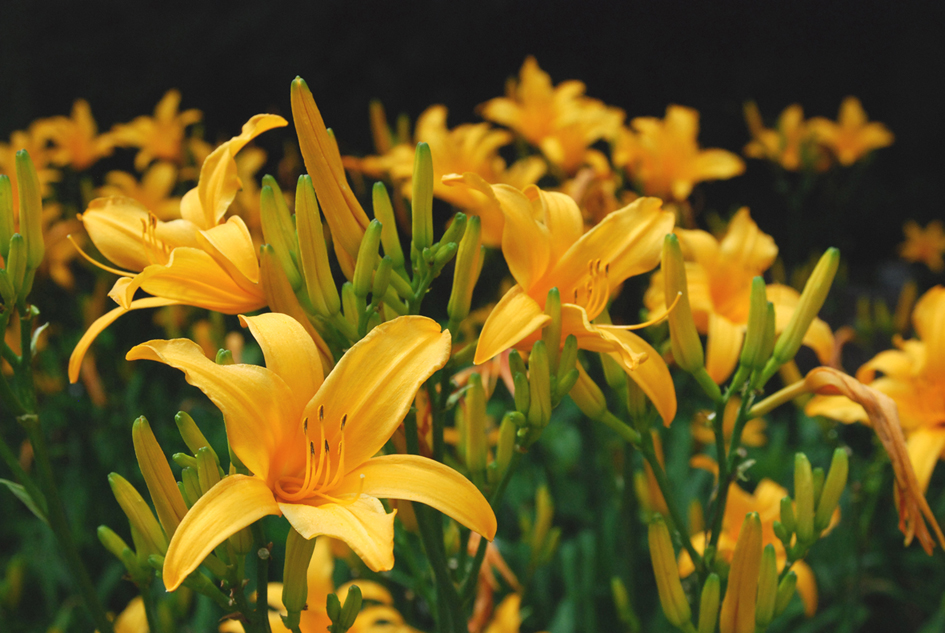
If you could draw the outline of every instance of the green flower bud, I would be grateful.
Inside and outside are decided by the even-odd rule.
[[[837,506],[847,481],[849,465],[847,451],[843,448],[838,448],[834,450],[829,472],[825,481],[816,510],[814,522],[815,531],[819,533],[826,529]]]
[[[456,242],[450,242],[437,247],[435,255],[432,264],[433,272],[434,276],[439,275],[443,268],[457,253],[459,246]]]
[[[516,410],[522,414],[527,415],[530,403],[530,388],[528,379],[524,372],[516,372],[513,376],[515,390],[514,401]]]
[[[24,288],[24,284],[27,271],[27,248],[25,240],[21,234],[15,233],[11,238],[9,244],[9,256],[6,261],[6,270],[13,287],[15,297],[21,297],[27,295],[30,288]]]
[[[816,508],[819,502],[825,479],[825,473],[822,467],[817,467],[812,469],[812,473],[814,488],[814,507]]]
[[[110,528],[104,525],[97,527],[97,536],[102,545],[113,555],[119,560],[123,560],[123,554],[125,550],[131,551],[123,539]]]
[[[10,179],[7,175],[0,174],[0,255],[6,260],[9,253],[9,242],[16,229],[14,220],[12,187]]]
[[[344,317],[353,328],[357,329],[359,322],[359,304],[357,295],[351,282],[345,282],[342,287],[341,298],[343,309]]]
[[[691,373],[704,366],[704,357],[702,345],[693,318],[689,301],[685,265],[677,237],[673,234],[668,234],[664,239],[662,254],[662,262],[665,302],[668,309],[679,296],[678,303],[668,317],[673,355],[676,362],[683,370]]]
[[[784,528],[788,533],[792,533],[796,531],[796,523],[793,508],[793,504],[792,499],[788,496],[786,496],[781,499],[780,506],[780,521]]]
[[[507,470],[515,449],[517,426],[512,416],[512,412],[507,412],[503,418],[499,428],[499,437],[496,449],[496,465],[498,480],[502,477]]]
[[[542,329],[542,339],[547,350],[550,369],[552,373],[557,374],[558,370],[558,357],[561,344],[562,325],[561,322],[561,300],[558,288],[555,287],[549,290],[546,300],[545,312],[550,318],[550,322]]]
[[[655,514],[649,525],[648,536],[651,557],[661,605],[664,613],[670,623],[679,628],[686,626],[691,627],[691,611],[679,578],[676,557],[668,529],[661,515]]]
[[[372,278],[375,266],[378,259],[378,252],[382,229],[381,223],[376,219],[371,221],[365,232],[360,245],[353,278],[353,289],[356,296],[360,298],[365,298],[372,288]]]
[[[790,571],[780,583],[778,587],[775,605],[775,618],[783,613],[794,594],[797,582],[797,576],[794,571]]]
[[[720,579],[718,574],[711,573],[707,578],[703,586],[701,595],[699,616],[698,623],[698,633],[714,633],[715,631],[719,613],[720,603]]]
[[[740,358],[740,365],[750,368],[754,368],[764,363],[767,359],[760,359],[766,331],[767,307],[766,287],[762,277],[757,276],[752,279],[749,314],[746,335]]]
[[[346,631],[352,627],[360,611],[362,603],[362,594],[360,588],[356,585],[351,585],[348,590],[345,602],[341,610],[339,623],[342,628],[342,631]]]
[[[272,247],[278,261],[285,273],[294,292],[299,292],[304,282],[291,254],[296,241],[295,230],[283,198],[281,206],[276,200],[277,196],[270,186],[263,186],[260,195],[260,212],[264,238]],[[284,213],[281,207],[286,207]]]
[[[460,244],[467,225],[467,215],[461,212],[457,212],[450,223],[439,242],[442,247],[450,243]]]
[[[746,515],[736,543],[729,574],[728,583],[720,614],[720,633],[736,633],[749,632],[754,631],[758,582],[762,555],[762,535],[760,519],[757,511]]]
[[[763,630],[770,624],[774,617],[778,587],[778,577],[776,556],[774,546],[769,543],[764,549],[762,556],[758,588],[758,592],[755,616],[755,623],[758,628]]]
[[[6,269],[0,268],[0,297],[2,297],[4,304],[9,306],[15,304],[16,300],[16,292],[10,275],[8,274]],[[7,247],[10,245],[7,242]]]
[[[547,348],[543,341],[539,340],[534,343],[529,359],[529,375],[530,397],[529,409],[527,414],[529,425],[537,429],[542,429],[548,424],[551,414],[551,396],[550,371]]]
[[[165,534],[145,500],[129,482],[116,473],[112,473],[107,477],[113,493],[123,512],[127,516],[132,529],[136,531],[141,538],[143,547],[138,550],[138,555],[163,554],[167,551],[168,542]]]
[[[792,534],[787,531],[784,527],[781,521],[775,520],[773,523],[773,530],[777,538],[784,544],[786,548],[790,546]]]
[[[184,488],[183,495],[188,506],[191,507],[199,500],[202,495],[197,468],[188,467],[181,470],[181,482]]]
[[[421,253],[433,244],[432,213],[433,187],[434,187],[432,157],[428,143],[420,142],[416,147],[412,184],[412,247],[417,253]]]
[[[591,379],[583,368],[580,363],[576,363],[576,367],[579,371],[579,377],[569,394],[572,399],[583,414],[592,419],[597,420],[601,419],[608,411],[605,396],[597,384]]]
[[[800,544],[811,544],[814,540],[814,487],[813,476],[809,459],[802,453],[796,453],[795,458],[794,483],[795,484],[796,526],[797,539]]]
[[[211,451],[205,448],[198,449],[196,456],[198,481],[202,495],[206,493],[219,482],[221,478],[214,456]]]
[[[134,448],[137,460],[160,522],[167,537],[172,537],[187,511],[187,507],[177,487],[177,482],[168,464],[164,453],[157,441],[145,417],[141,416],[133,423],[132,434]]]
[[[299,621],[301,611],[305,609],[308,592],[307,573],[316,542],[316,538],[306,539],[290,526],[286,541],[286,550],[283,581],[282,601],[288,613],[289,619],[297,625]],[[287,621],[287,626],[291,625]]]
[[[464,403],[465,439],[465,461],[467,468],[471,471],[474,481],[481,478],[486,469],[488,449],[486,443],[486,398],[479,373],[474,373],[469,376],[469,385],[465,393]]]
[[[397,225],[392,206],[386,187],[382,182],[375,182],[372,191],[374,214],[375,218],[381,222],[383,228],[381,238],[385,255],[391,257],[395,269],[401,272],[404,268],[404,258],[397,229]]]
[[[517,350],[511,349],[509,355],[509,362],[510,370],[513,375],[516,373],[521,373],[527,376],[527,370],[524,362],[521,356]]]
[[[17,177],[19,204],[19,230],[26,240],[27,258],[26,264],[29,271],[35,271],[40,265],[43,259],[45,249],[42,228],[42,201],[39,183],[36,171],[27,151],[22,149],[16,152],[15,167]]]
[[[579,371],[573,367],[559,378],[556,378],[553,398],[552,401],[553,406],[557,406],[560,402],[572,389],[579,379]]]
[[[565,374],[572,369],[576,369],[577,357],[577,353],[578,349],[576,336],[570,333],[566,338],[559,357],[557,371],[560,374]]]
[[[829,248],[821,258],[804,287],[801,296],[787,325],[776,342],[772,358],[768,364],[774,364],[773,374],[777,367],[794,358],[808,329],[820,310],[828,294],[839,265],[839,249]]]
[[[481,221],[477,216],[473,216],[468,219],[466,227],[459,245],[454,270],[454,278],[447,310],[451,323],[461,323],[468,315],[474,289],[479,277],[483,259],[483,249],[481,243]]]
[[[388,289],[392,274],[393,261],[389,256],[385,255],[379,263],[375,271],[371,289],[372,298],[372,302],[378,302],[382,300]]]
[[[196,459],[191,455],[184,453],[176,453],[172,455],[172,459],[180,468],[191,468],[196,469],[197,465]]]
[[[326,317],[330,317],[338,313],[341,308],[340,298],[332,276],[318,203],[310,175],[304,175],[299,178],[296,194],[296,218],[299,246],[299,255],[307,293],[316,310]]]

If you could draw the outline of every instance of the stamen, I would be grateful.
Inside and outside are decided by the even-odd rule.
[[[129,278],[135,277],[137,273],[124,271],[110,267],[99,262],[92,258],[80,248],[70,233],[67,238],[81,255],[85,259],[95,266],[110,273]]]
[[[344,414],[341,421],[341,430],[343,431],[345,427],[347,419],[347,414]]]
[[[320,405],[318,411],[319,422],[322,423],[324,420],[324,405]]]

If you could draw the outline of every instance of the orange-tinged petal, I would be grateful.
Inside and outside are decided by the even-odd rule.
[[[604,264],[609,264],[608,279],[611,293],[627,278],[653,269],[658,264],[664,235],[671,232],[675,220],[673,213],[661,210],[661,201],[656,198],[640,198],[629,205],[606,216],[604,220],[581,237],[556,264],[546,280],[544,292],[556,285],[566,299],[587,275],[589,262],[599,259]],[[523,247],[528,243],[523,239]]]
[[[70,383],[75,383],[78,379],[84,356],[97,336],[112,323],[128,311],[145,308],[160,307],[180,304],[179,301],[158,297],[150,297],[137,300],[131,302],[127,309],[120,307],[115,308],[96,320],[83,335],[77,344],[70,357],[68,368],[68,372]]]
[[[709,313],[706,359],[706,369],[709,375],[717,384],[721,384],[730,376],[738,361],[740,354],[744,337],[744,328],[715,313]]]
[[[181,202],[181,216],[202,229],[208,229],[216,225],[226,212],[241,186],[234,157],[247,143],[260,134],[273,128],[286,126],[288,122],[279,115],[261,114],[253,117],[243,125],[241,133],[215,149],[203,162],[197,187],[187,192]]]
[[[618,361],[630,377],[644,392],[653,404],[668,427],[676,415],[677,403],[674,385],[668,368],[659,353],[640,337],[632,332],[620,329],[616,326],[596,325],[606,339],[614,342],[619,346],[618,351],[609,353],[611,357]],[[640,358],[641,356],[646,359],[637,363],[636,367],[631,370],[629,362],[631,358]]]
[[[390,570],[394,566],[393,545],[395,511],[388,514],[378,499],[363,495],[352,503],[345,505],[330,503],[317,506],[298,504],[280,503],[279,507],[289,522],[299,534],[308,539],[319,536],[329,536],[343,541],[348,544],[370,569],[376,572]]]
[[[370,221],[348,185],[336,143],[329,135],[325,124],[309,89],[301,78],[297,78],[292,82],[291,105],[301,151],[307,172],[311,177],[322,210],[331,229],[332,236],[351,259],[356,259],[361,239]]]
[[[474,364],[480,364],[523,341],[546,325],[550,320],[537,302],[525,293],[521,286],[516,285],[505,294],[486,319],[478,343],[474,360]]]
[[[690,177],[695,181],[714,179],[727,179],[742,174],[745,170],[745,164],[738,156],[728,151],[720,149],[707,149],[700,152],[693,162]]]
[[[927,351],[925,365],[925,373],[931,378],[940,380],[945,384],[945,286],[940,285],[933,288],[924,294],[917,303],[913,312],[913,320],[916,332],[921,340],[925,343]]]
[[[268,313],[253,317],[240,316],[241,323],[249,328],[253,336],[263,351],[266,368],[280,377],[286,384],[296,402],[296,407],[299,411],[303,410],[308,401],[321,385],[324,379],[324,374],[318,350],[313,340],[300,323],[290,316],[278,313]]]
[[[346,476],[347,492],[356,492],[360,484],[359,477],[363,474],[363,493],[372,497],[400,499],[424,503],[440,511],[490,540],[494,538],[496,530],[496,518],[488,502],[471,482],[452,468],[425,457],[412,455],[386,455],[370,459]]]
[[[919,486],[923,494],[927,491],[930,479],[935,466],[945,451],[945,429],[938,427],[929,428],[923,426],[910,434],[907,440],[907,446],[909,457],[916,475]]]
[[[225,270],[238,285],[245,288],[250,287],[259,282],[259,265],[252,237],[242,218],[233,215],[224,223],[207,230],[199,232],[197,240],[201,247],[216,260],[219,265]],[[256,292],[253,288],[250,292]]]
[[[286,383],[276,373],[265,368],[246,364],[219,365],[208,359],[197,344],[187,339],[169,340],[155,340],[133,347],[126,356],[127,360],[145,359],[161,362],[184,372],[187,382],[201,389],[223,413],[230,447],[250,471],[265,481],[270,479],[270,468],[275,469],[271,477],[276,477],[285,469],[300,471],[302,466],[291,461],[304,458],[305,441],[302,435],[302,413],[295,405],[298,398],[294,397]],[[286,455],[281,449],[288,445],[297,445],[299,450]]]
[[[576,202],[569,195],[557,192],[546,192],[533,185],[526,188],[524,193],[540,210],[538,215],[549,230],[550,256],[550,261],[557,261],[576,242],[580,239],[584,232],[584,220]]]
[[[267,515],[279,515],[280,509],[267,485],[259,478],[240,475],[230,475],[222,479],[196,502],[181,522],[167,550],[163,570],[163,581],[169,592],[173,591],[183,582],[187,575],[194,571],[215,547],[240,530]]]
[[[725,236],[720,243],[720,256],[727,261],[743,269],[750,271],[752,275],[759,274],[770,267],[777,255],[778,249],[772,237],[762,232],[750,216],[748,208],[743,206],[733,217],[730,222]]]
[[[426,317],[404,316],[377,326],[343,356],[306,407],[304,416],[314,421],[320,418],[319,410],[323,410],[326,440],[335,447],[342,420],[347,420],[344,430],[345,462],[351,468],[361,464],[380,450],[403,420],[420,386],[448,360],[452,348],[449,330],[442,331],[436,322]],[[309,433],[316,443],[321,441],[319,425],[311,425]]]

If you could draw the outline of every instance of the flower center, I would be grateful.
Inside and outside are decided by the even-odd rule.
[[[308,419],[303,420],[303,431],[307,441],[306,462],[303,477],[285,476],[279,478],[275,485],[275,491],[278,497],[288,502],[296,502],[311,498],[320,498],[343,505],[350,505],[360,497],[364,484],[364,474],[360,475],[359,489],[356,496],[343,500],[329,494],[344,480],[345,468],[344,460],[345,452],[344,430],[347,418],[346,414],[341,417],[339,438],[336,449],[332,449],[326,438],[324,418],[324,407],[320,406],[318,410],[320,433],[319,449],[316,453],[315,443],[310,440],[308,434]]]
[[[583,284],[575,288],[573,292],[573,303],[584,308],[590,321],[596,318],[606,307],[609,297],[609,284],[608,280],[609,262],[602,265],[600,259],[588,261],[588,275]]]
[[[145,250],[148,260],[152,264],[164,264],[168,262],[170,250],[167,245],[157,237],[156,232],[158,219],[154,214],[149,212],[147,220],[141,219],[142,229],[142,244]]]

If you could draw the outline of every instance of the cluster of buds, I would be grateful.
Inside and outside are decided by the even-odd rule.
[[[36,272],[42,262],[45,250],[42,227],[42,199],[38,176],[28,153],[23,149],[16,153],[15,164],[18,200],[14,200],[14,193],[9,176],[0,175],[0,253],[3,259],[3,266],[0,270],[0,296],[7,307],[18,306],[23,314],[26,304],[26,298],[31,290]]]

